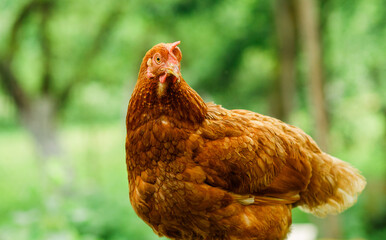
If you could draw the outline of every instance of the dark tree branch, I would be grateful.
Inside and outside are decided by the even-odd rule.
[[[11,63],[19,44],[18,36],[21,29],[30,15],[34,13],[36,10],[40,9],[44,6],[46,6],[48,2],[44,1],[34,0],[25,5],[21,10],[19,14],[12,25],[10,32],[10,38],[8,50],[4,56],[0,58],[0,79],[6,91],[11,97],[14,101],[19,111],[25,110],[28,106],[28,98],[27,94],[23,89],[17,78],[13,72],[11,67]]]
[[[25,110],[28,106],[28,101],[27,96],[19,84],[9,65],[9,63],[4,61],[0,59],[0,80],[2,83],[6,91],[13,99],[19,111]]]
[[[51,15],[51,12],[53,4],[50,2],[45,2],[47,3],[42,6],[42,15],[40,32],[42,53],[43,57],[43,68],[44,68],[43,72],[41,88],[41,92],[44,94],[47,94],[52,91],[52,82],[53,82],[51,62],[51,43],[49,37],[49,23]]]
[[[75,72],[73,76],[70,80],[67,86],[65,86],[59,97],[58,102],[60,105],[64,105],[67,101],[72,90],[76,85],[85,80],[88,68],[92,65],[93,60],[102,50],[107,39],[118,22],[121,12],[121,7],[117,5],[106,17],[95,37],[93,42],[91,46],[82,59],[82,63]]]
[[[26,4],[21,10],[19,14],[13,24],[12,23],[11,31],[10,35],[8,52],[6,58],[10,61],[12,60],[17,49],[19,41],[18,40],[18,35],[23,25],[31,14],[34,13],[35,10],[40,8],[42,4],[42,2],[38,0],[32,0],[32,1]]]
[[[16,106],[19,111],[25,110],[28,106],[28,97],[26,93],[22,88],[17,78],[12,71],[10,64],[13,58],[18,46],[18,35],[23,25],[31,14],[40,6],[40,1],[34,0],[25,5],[21,10],[17,17],[12,25],[10,32],[10,37],[8,51],[5,55],[0,58],[0,80],[3,84],[4,88],[14,101]]]

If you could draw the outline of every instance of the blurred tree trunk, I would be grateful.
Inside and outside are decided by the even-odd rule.
[[[272,102],[272,107],[273,115],[287,122],[294,107],[296,84],[295,80],[296,74],[296,28],[295,15],[292,1],[284,0],[276,0],[274,4],[274,11],[277,40],[277,53],[279,61],[278,65],[277,74],[275,81],[275,86]]]
[[[61,186],[56,190],[60,194],[68,195],[72,193],[74,173],[71,163],[66,159],[65,152],[62,148],[58,132],[57,124],[58,108],[53,100],[48,96],[44,96],[30,102],[27,109],[22,109],[20,113],[21,122],[31,135],[36,147],[39,157],[39,168],[41,172],[40,176],[43,189],[48,189],[52,187],[51,179],[48,173],[50,172],[50,163],[54,161],[59,162],[61,166],[62,177],[59,185]]]
[[[56,156],[61,155],[62,150],[61,150],[58,138],[57,130],[56,125],[56,118],[58,110],[54,102],[48,97],[43,97],[30,103],[28,108],[21,111],[21,122],[31,134],[35,141],[39,152],[42,158],[48,158],[51,156]]]
[[[307,72],[309,84],[309,92],[312,105],[311,109],[315,120],[316,130],[315,134],[319,145],[323,150],[327,150],[328,128],[327,115],[323,87],[323,80],[324,76],[323,69],[322,52],[319,21],[319,14],[315,0],[297,0],[297,7],[299,23],[299,27],[303,42],[305,56],[306,60]]]
[[[14,102],[21,122],[31,134],[36,144],[38,152],[41,158],[45,159],[51,156],[60,154],[60,149],[57,137],[55,124],[58,111],[57,105],[52,96],[53,89],[52,86],[51,47],[48,30],[48,24],[51,18],[53,5],[50,1],[34,0],[29,2],[22,8],[12,26],[10,32],[10,38],[8,51],[0,56],[0,80],[3,84],[5,91],[11,98]],[[34,96],[23,88],[21,81],[16,75],[12,66],[13,60],[18,51],[20,41],[19,36],[30,16],[38,14],[40,22],[39,30],[36,32],[39,36],[41,50],[43,58],[43,68],[41,86],[41,90],[37,96]]]
[[[315,121],[315,132],[316,140],[323,151],[327,151],[328,145],[328,123],[327,116],[324,93],[323,89],[324,75],[322,55],[322,47],[320,33],[320,19],[317,5],[315,0],[296,0],[300,34],[301,34],[304,48],[304,53],[306,61],[308,84],[309,82],[309,94],[312,104],[311,108]],[[325,238],[341,238],[341,226],[339,216],[330,216],[322,220],[313,220],[316,222],[321,223],[321,236]]]
[[[55,7],[55,3],[48,0],[31,0],[24,5],[10,28],[9,36],[10,35],[7,52],[0,54],[0,82],[4,86],[5,91],[13,101],[18,112],[21,122],[32,135],[43,158],[49,157],[53,155],[59,155],[61,152],[57,137],[56,121],[59,114],[62,109],[68,101],[71,93],[77,85],[85,79],[87,74],[87,70],[92,63],[92,60],[99,54],[112,30],[116,25],[120,16],[121,4],[117,3],[112,5],[112,9],[107,15],[101,25],[94,38],[94,42],[88,47],[81,58],[82,65],[73,70],[73,75],[68,79],[67,84],[60,89],[55,88],[55,78],[53,73],[52,60],[52,46],[50,38],[51,36],[49,27]],[[20,32],[24,31],[23,26],[27,24],[28,20],[32,16],[36,17],[40,20],[35,40],[39,42],[42,56],[42,65],[43,67],[39,91],[35,95],[25,90],[22,85],[22,79],[19,79],[12,66],[13,60],[18,53],[20,42]]]
[[[115,2],[97,31],[92,43],[86,49],[79,62],[84,63],[73,70],[73,74],[67,82],[67,85],[59,87],[55,86],[56,80],[53,71],[53,61],[52,50],[51,31],[52,17],[55,13],[56,2],[47,0],[30,0],[23,6],[10,27],[8,47],[5,52],[0,53],[0,82],[4,88],[5,92],[13,101],[17,110],[20,121],[32,136],[38,153],[40,161],[38,165],[42,171],[41,175],[43,182],[47,182],[47,164],[48,160],[62,161],[61,166],[64,177],[61,188],[66,194],[72,187],[73,174],[71,163],[62,155],[64,154],[59,141],[57,125],[57,119],[60,112],[68,101],[73,91],[79,83],[86,79],[87,71],[91,65],[93,60],[102,50],[107,38],[118,22],[122,6],[121,2]],[[26,30],[25,26],[29,24],[29,19],[33,17],[38,20],[37,29],[32,36],[38,43],[41,54],[42,72],[40,78],[40,84],[37,92],[33,93],[26,90],[23,85],[23,80],[15,72],[13,61],[20,51],[19,47],[24,39],[21,37],[21,33]]]

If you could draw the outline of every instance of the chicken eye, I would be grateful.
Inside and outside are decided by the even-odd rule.
[[[156,63],[159,63],[157,64],[161,63],[161,59],[160,56],[155,56],[155,59]]]

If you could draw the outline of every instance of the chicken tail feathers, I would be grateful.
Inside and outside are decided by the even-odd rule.
[[[358,170],[353,167],[349,164],[329,155],[325,153],[321,153],[319,156],[311,161],[312,167],[312,176],[309,184],[306,190],[300,193],[301,199],[295,205],[300,207],[301,210],[311,213],[316,216],[323,217],[329,214],[337,214],[352,206],[356,201],[358,196],[362,191],[366,185],[366,181],[364,177],[360,175]]]

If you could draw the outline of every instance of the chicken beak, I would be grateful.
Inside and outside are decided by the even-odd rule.
[[[179,82],[180,78],[180,71],[178,65],[172,64],[171,63],[167,69],[166,67],[166,72],[168,75],[172,75],[176,78],[173,78],[173,83],[177,82],[175,81]]]

